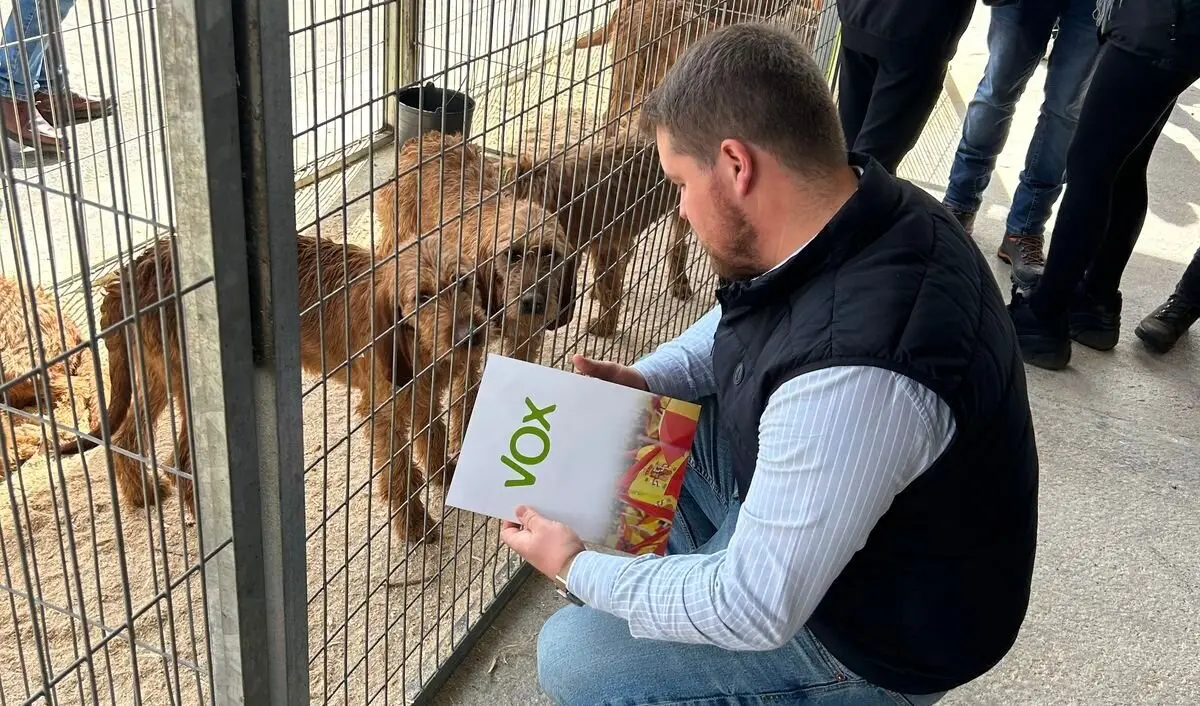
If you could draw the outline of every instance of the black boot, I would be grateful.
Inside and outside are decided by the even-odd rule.
[[[1017,338],[1024,362],[1037,367],[1052,370],[1060,370],[1068,366],[1071,356],[1071,342],[1067,317],[1051,322],[1042,321],[1030,308],[1027,296],[1014,284],[1008,310],[1016,331]]]
[[[1176,294],[1172,294],[1166,301],[1141,321],[1135,330],[1135,334],[1150,348],[1160,353],[1164,353],[1171,349],[1179,339],[1200,317],[1200,304],[1194,303]]]
[[[1025,235],[1006,233],[997,252],[998,257],[1012,267],[1012,280],[1026,290],[1034,287],[1043,272],[1045,264],[1043,236]]]
[[[1069,315],[1069,330],[1072,339],[1092,349],[1103,351],[1108,351],[1115,347],[1119,339],[1120,319],[1122,300],[1119,291],[1113,301],[1102,301],[1088,293],[1081,283],[1076,289],[1072,297]]]
[[[960,224],[963,228],[968,236],[972,235],[974,222],[976,214],[973,212],[964,211],[953,207],[943,202],[942,205]]]

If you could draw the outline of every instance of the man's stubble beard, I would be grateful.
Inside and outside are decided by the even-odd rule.
[[[731,281],[749,280],[763,273],[763,269],[758,262],[756,245],[759,236],[740,210],[718,189],[713,189],[710,195],[715,205],[720,221],[720,235],[725,244],[720,253],[706,249],[712,269],[718,276]]]

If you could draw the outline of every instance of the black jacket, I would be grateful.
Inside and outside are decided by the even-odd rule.
[[[1101,39],[1148,60],[1160,68],[1187,73],[1200,73],[1200,0],[1122,0],[1112,11],[1110,17],[1100,27]]]
[[[930,58],[948,60],[953,56],[959,39],[970,22],[975,6],[975,0],[838,0],[836,7],[842,26],[841,42],[847,48],[881,59]]]
[[[806,624],[833,655],[853,671],[874,684],[906,693],[929,693],[954,688],[991,669],[1013,645],[1027,609],[1036,544],[1038,461],[1023,365],[1012,324],[987,260],[952,218],[929,194],[888,174],[874,159],[852,154],[851,162],[865,168],[858,191],[811,243],[780,268],[749,282],[730,282],[717,291],[722,310],[712,352],[723,438],[729,439],[735,476],[743,499],[752,485],[760,417],[771,394],[787,380],[833,365],[866,365],[896,371],[924,384],[946,402],[955,416],[956,434],[943,456],[897,496],[825,595]]]

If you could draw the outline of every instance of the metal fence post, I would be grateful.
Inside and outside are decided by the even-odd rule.
[[[182,278],[212,274],[216,284],[184,295],[182,318],[203,551],[214,554],[204,570],[214,704],[304,704],[308,701],[306,588],[294,201],[292,189],[287,4],[281,0],[238,2],[169,1],[158,4],[165,101]]]
[[[840,34],[841,25],[838,14],[836,0],[830,0],[824,4],[818,20],[818,28],[817,35],[814,45],[816,49],[815,57],[820,65],[826,68],[826,77],[832,89],[834,88],[840,62]]]
[[[386,8],[385,47],[386,64],[385,68],[384,117],[384,126],[394,132],[398,126],[398,105],[394,95],[399,89],[416,81],[419,76],[419,49],[417,41],[421,0],[393,0]]]

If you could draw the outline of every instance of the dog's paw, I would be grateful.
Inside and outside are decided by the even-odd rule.
[[[673,297],[679,300],[684,301],[690,300],[693,296],[694,292],[689,282],[686,278],[681,277],[675,280],[672,284],[670,290]]]
[[[457,451],[454,451],[451,456],[444,465],[442,473],[438,475],[438,479],[443,486],[448,487],[451,482],[456,471],[456,467],[458,455]]]
[[[607,314],[598,317],[591,321],[588,327],[588,332],[592,335],[599,337],[605,338],[613,336],[617,329],[617,323],[615,317]]]
[[[427,528],[414,529],[410,534],[417,544],[434,545],[440,543],[442,536],[441,525],[430,520]]]
[[[154,507],[161,501],[165,500],[171,492],[171,486],[162,479],[157,480],[147,474],[142,485],[134,485],[130,488],[125,501],[128,507],[135,509]]]

